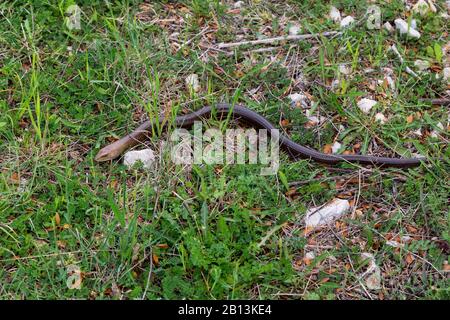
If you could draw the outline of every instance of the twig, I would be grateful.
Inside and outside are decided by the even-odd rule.
[[[394,43],[390,48],[397,56],[402,64],[406,63],[405,62],[403,58]],[[420,78],[414,71],[407,66],[405,66],[405,71],[409,74],[416,78]]]
[[[253,53],[257,53],[270,52],[281,48],[279,47],[265,47],[267,48],[262,48],[251,50],[245,52],[246,54]]]
[[[150,245],[150,269],[148,274],[146,286],[144,292],[142,296],[142,300],[144,300],[146,296],[149,286],[151,279],[152,272],[153,266],[153,257],[152,248]]]
[[[450,98],[437,98],[433,99],[419,99],[420,102],[429,103],[430,103],[433,105],[450,106]]]
[[[289,41],[302,40],[306,39],[315,38],[319,36],[328,36],[337,35],[341,32],[333,31],[328,31],[330,32],[318,33],[314,34],[292,35],[275,37],[256,40],[249,40],[231,43],[219,43],[216,47],[221,49],[235,47],[245,45],[271,44],[278,41]]]

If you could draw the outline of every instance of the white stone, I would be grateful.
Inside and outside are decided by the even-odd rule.
[[[244,2],[242,1],[238,1],[236,2],[235,2],[233,6],[235,7],[233,8],[241,8],[244,4]]]
[[[402,19],[398,18],[399,19],[395,19],[394,23],[395,23],[397,29],[399,30],[400,34],[406,34],[414,38],[420,38],[420,33],[411,26],[411,24],[408,28],[408,23]]]
[[[342,144],[336,141],[336,143],[335,141],[331,147],[332,151],[333,154],[337,154],[340,149],[341,149],[342,145]]]
[[[340,25],[341,28],[346,28],[350,26],[354,21],[354,18],[351,16],[346,16],[345,18],[341,20]]]
[[[309,260],[313,260],[315,257],[315,256],[314,252],[310,251],[311,252],[307,252],[305,255],[305,258]]]
[[[418,129],[414,131],[413,130],[413,135],[415,135],[419,137],[423,136],[422,135],[422,132],[420,128]]]
[[[426,70],[430,67],[430,63],[428,61],[424,60],[418,60],[420,59],[416,60],[415,59],[414,65],[417,69],[417,70],[421,71],[425,71]]]
[[[385,116],[383,116],[385,115],[381,113],[377,113],[375,116],[375,120],[380,123],[383,124],[385,124],[387,120]]]
[[[306,99],[306,96],[302,94],[297,93],[293,93],[288,96],[292,103],[293,101],[293,103],[300,102],[302,100]]]
[[[384,29],[388,31],[389,33],[393,33],[395,30],[392,25],[388,22],[387,22],[383,24]]]
[[[147,169],[150,168],[155,161],[156,158],[154,153],[153,150],[149,149],[144,149],[142,150],[135,150],[126,152],[124,156],[124,163],[128,168],[132,168],[137,162],[142,162],[143,167]]]
[[[347,75],[351,74],[351,68],[348,66],[344,64],[340,64],[338,68],[339,72],[345,75]]]
[[[417,13],[423,16],[427,14],[430,10],[429,4],[424,0],[419,0],[412,8],[414,13]]]
[[[369,113],[373,106],[377,105],[377,101],[371,99],[363,98],[357,104],[358,108],[363,112],[367,114],[368,113]]]
[[[319,116],[312,115],[311,109],[309,109],[305,111],[305,114],[308,119],[310,123],[314,124],[318,124],[322,121],[322,117],[317,117]]]
[[[336,7],[332,6],[331,6],[330,10],[329,15],[332,20],[337,23],[337,22],[341,21],[341,15],[339,11]]]
[[[199,92],[201,88],[199,83],[199,79],[197,74],[190,74],[192,75],[187,76],[185,80],[187,88],[190,90],[191,89],[195,91],[193,92]]]
[[[446,81],[448,82],[446,83],[450,83],[450,67],[447,67],[443,69],[443,80]]]
[[[411,28],[416,29],[417,29],[417,21],[415,19],[411,19],[410,26]]]
[[[299,25],[293,25],[289,28],[288,33],[289,31],[289,35],[295,35],[299,34],[301,29]]]
[[[349,211],[350,207],[350,201],[336,198],[323,207],[307,209],[305,222],[307,227],[312,228],[322,225],[327,224],[339,218]]]

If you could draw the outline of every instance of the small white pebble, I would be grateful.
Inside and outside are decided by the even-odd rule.
[[[341,149],[342,145],[342,144],[336,141],[336,143],[335,141],[331,147],[332,151],[333,154],[337,154],[340,149]]]
[[[385,115],[381,113],[377,113],[375,116],[375,120],[382,124],[385,124],[387,120],[385,116],[383,116]]]
[[[199,92],[201,88],[199,83],[199,79],[197,74],[190,74],[192,75],[187,76],[185,80],[187,88],[190,90],[191,89],[195,91],[193,92]]]
[[[341,15],[339,11],[336,7],[332,6],[331,6],[329,14],[330,18],[336,23],[340,21],[341,21]]]
[[[430,63],[428,61],[424,60],[418,60],[420,59],[416,60],[415,59],[414,65],[417,69],[417,70],[421,71],[425,71],[426,70],[430,67]]]
[[[389,33],[393,33],[395,30],[392,25],[388,22],[387,22],[383,24],[384,29],[388,31]]]
[[[302,102],[300,101],[307,99],[306,95],[301,94],[297,93],[293,93],[288,96],[292,103]]]
[[[418,129],[414,131],[413,130],[413,134],[419,137],[423,136],[422,135],[422,132],[420,128]]]
[[[395,23],[397,29],[399,30],[400,34],[406,34],[414,38],[420,38],[421,34],[410,25],[408,27],[408,23],[402,19],[398,18],[399,19],[395,19],[394,23]]]
[[[373,106],[377,105],[377,101],[371,99],[363,98],[357,104],[358,108],[363,112],[367,114],[368,113],[369,113]]]
[[[346,28],[350,26],[354,21],[354,18],[351,16],[346,16],[345,18],[341,20],[340,25],[341,28]]]
[[[438,132],[435,130],[434,130],[430,133],[430,137],[433,138],[438,138]]]
[[[308,119],[310,123],[314,124],[318,124],[322,121],[322,117],[317,117],[319,116],[312,115],[311,109],[309,109],[305,111],[305,114]]]
[[[447,67],[443,69],[443,80],[446,81],[448,82],[446,83],[450,83],[450,67]]]
[[[289,35],[296,35],[300,33],[300,29],[301,30],[299,25],[293,25],[289,28],[288,33],[289,31]]]
[[[233,8],[241,8],[244,4],[244,2],[242,1],[238,1],[236,2],[235,2],[233,6],[235,7]]]
[[[309,208],[306,213],[305,223],[308,228],[313,228],[322,225],[327,224],[339,218],[348,212],[350,208],[350,204],[348,200],[336,198],[322,207]]]
[[[152,149],[145,149],[141,150],[137,150],[129,151],[124,155],[124,163],[128,168],[132,168],[137,162],[142,162],[143,167],[147,169],[149,169],[155,161],[156,158],[154,153]]]
[[[305,254],[305,258],[309,260],[313,260],[315,257],[315,256],[314,252],[310,251],[312,252],[308,252]]]
[[[351,74],[351,68],[348,66],[344,64],[340,64],[338,68],[339,72],[345,75],[347,75]]]

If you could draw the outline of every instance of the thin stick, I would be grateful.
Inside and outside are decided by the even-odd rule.
[[[302,40],[306,39],[315,38],[319,36],[331,36],[336,35],[341,33],[333,30],[328,32],[312,34],[294,35],[282,36],[271,38],[262,39],[254,40],[248,40],[239,42],[229,43],[220,43],[216,46],[221,49],[235,47],[245,45],[250,45],[267,44],[279,41],[287,41]]]
[[[403,58],[394,43],[390,48],[397,56],[402,64],[406,63],[405,62]],[[405,66],[405,71],[409,74],[415,77],[416,78],[420,78],[414,71],[407,66]]]
[[[150,267],[147,279],[147,281],[145,289],[141,299],[144,300],[146,296],[149,286],[151,279],[152,272],[153,268],[153,254],[151,244],[150,246]]]
[[[436,98],[434,99],[419,99],[420,102],[430,103],[433,105],[450,106],[450,98]]]

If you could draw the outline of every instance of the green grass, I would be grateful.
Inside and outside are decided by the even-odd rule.
[[[205,49],[205,44],[236,41],[241,33],[245,39],[286,34],[290,22],[299,21],[305,33],[338,29],[327,17],[329,3],[322,1],[313,7],[300,1],[249,1],[238,14],[229,12],[232,2],[199,0],[174,2],[164,1],[143,5],[141,0],[120,2],[76,1],[82,10],[81,30],[69,30],[65,25],[65,10],[75,1],[1,1],[0,11],[0,298],[42,299],[86,298],[97,299],[187,299],[386,299],[449,298],[448,276],[443,269],[449,253],[448,168],[448,130],[441,131],[438,139],[426,135],[440,123],[447,127],[448,109],[418,102],[418,98],[431,98],[446,90],[446,85],[430,72],[416,79],[404,73],[404,67],[387,48],[394,42],[411,68],[415,59],[429,60],[439,70],[445,62],[438,49],[448,42],[446,21],[438,15],[416,17],[423,37],[412,41],[384,31],[355,27],[334,38],[319,38],[312,41],[281,43],[273,52],[247,53],[260,47],[239,46],[232,55]],[[259,176],[260,167],[239,165],[194,166],[190,172],[170,163],[165,152],[154,170],[127,169],[118,161],[99,164],[92,160],[100,148],[135,128],[147,115],[154,118],[167,109],[174,115],[221,101],[244,103],[278,125],[281,119],[288,120],[285,130],[292,139],[320,150],[337,139],[350,151],[356,144],[360,152],[393,156],[420,153],[438,161],[410,170],[364,168],[346,165],[331,169],[310,161],[292,162],[283,154],[277,176]],[[306,209],[337,197],[355,201],[355,211],[334,225],[305,236],[303,219]],[[308,120],[301,108],[291,106],[287,94],[305,90],[316,100],[316,111],[327,120],[319,126],[305,126]],[[361,259],[362,251],[372,253],[382,273],[382,290],[366,290],[362,276],[368,265]],[[406,19],[404,6],[400,0],[380,4],[384,21],[402,17]],[[366,1],[334,1],[341,12],[361,18],[366,10]],[[370,94],[380,102],[367,116],[356,107],[357,99]],[[199,74],[202,90],[196,94],[186,89],[184,79],[191,73]],[[392,68],[396,89],[370,84],[385,75],[385,68]],[[82,271],[81,289],[69,289],[67,283],[74,265]],[[391,248],[385,241],[407,235],[414,239],[402,249]],[[158,151],[167,134],[158,129],[148,145]],[[382,112],[390,119],[383,127],[372,120],[376,112]],[[338,64],[351,66],[352,76],[339,75]],[[330,90],[332,79],[342,79],[337,89]],[[304,262],[305,253],[313,251],[316,259]],[[411,133],[421,127],[425,136],[418,138]],[[209,121],[208,125],[225,126],[228,122]],[[201,35],[206,26],[215,32]],[[375,70],[369,74],[363,73],[368,67]],[[308,81],[301,83],[300,74]]]

